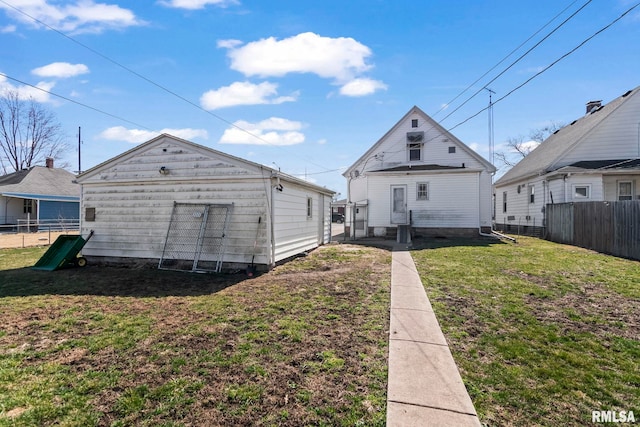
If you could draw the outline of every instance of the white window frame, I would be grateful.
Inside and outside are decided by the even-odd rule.
[[[423,157],[423,143],[419,142],[421,143],[408,143],[407,146],[407,155],[408,161],[413,162],[415,162],[422,161]],[[412,159],[411,156],[412,151],[418,151],[418,159]]]
[[[621,180],[617,182],[617,200],[620,201],[633,200],[634,192],[634,184],[632,180]],[[622,184],[628,184],[629,186],[629,194],[622,195],[621,192],[621,188]],[[621,197],[625,197],[624,199]]]
[[[530,204],[535,204],[535,186],[534,184],[530,184],[527,186],[528,202]]]
[[[419,182],[417,183],[416,184],[416,200],[419,201],[428,201],[429,199],[429,182]],[[425,190],[421,191],[420,187],[424,185],[424,189]]]
[[[572,187],[572,195],[573,193],[572,199],[575,200],[584,200],[591,199],[591,185],[587,184],[573,184]],[[583,188],[586,190],[586,195],[581,195],[577,193],[577,190]]]
[[[307,219],[312,219],[313,217],[313,198],[311,197],[307,197]]]
[[[502,211],[503,213],[507,213],[507,191],[504,191],[503,194],[503,199],[502,204],[503,209]]]

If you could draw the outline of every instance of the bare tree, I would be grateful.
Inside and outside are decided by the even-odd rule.
[[[18,90],[7,90],[0,98],[0,166],[5,174],[27,168],[39,164],[44,164],[46,158],[51,157],[58,160],[69,147],[64,141],[61,126],[57,121],[54,114],[32,99],[24,100],[20,97]]]
[[[528,139],[521,135],[517,137],[511,137],[506,142],[506,150],[494,153],[496,160],[504,166],[508,168],[512,167],[529,154],[541,143],[556,131],[564,127],[563,123],[552,121],[550,124],[541,128],[530,130]]]

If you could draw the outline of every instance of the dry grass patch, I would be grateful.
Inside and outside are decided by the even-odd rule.
[[[385,250],[331,244],[248,281],[243,275],[202,275],[165,271],[92,267],[45,272],[20,268],[13,255],[29,258],[30,252],[0,252],[0,264],[12,267],[0,272],[0,309],[3,314],[0,348],[0,425],[276,425],[385,425],[390,254]],[[31,266],[43,250],[33,248]]]

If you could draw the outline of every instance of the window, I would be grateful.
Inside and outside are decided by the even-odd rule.
[[[86,208],[85,209],[85,221],[90,222],[96,221],[95,220],[95,207],[88,207]]]
[[[621,201],[627,200],[631,200],[633,199],[633,195],[632,188],[633,186],[631,181],[619,181],[618,184],[618,200]]]
[[[529,203],[531,204],[535,203],[535,186],[533,185],[529,185],[528,187]]]
[[[411,143],[413,144],[408,144],[408,149],[409,161],[420,161],[422,158],[421,154],[422,148],[422,144],[418,143]]]
[[[448,147],[448,152],[452,154],[455,153],[456,153],[456,148],[455,146],[452,146]]]
[[[589,199],[590,197],[590,186],[588,185],[574,185],[573,188],[573,198],[574,200],[583,199]]]
[[[507,211],[507,191],[503,192],[503,213],[506,213]]]
[[[427,183],[417,183],[416,190],[416,200],[429,200],[428,188],[429,184]]]
[[[308,197],[307,200],[307,217],[308,219],[312,218],[313,203],[313,199],[310,197]]]
[[[33,204],[33,200],[31,199],[23,199],[23,213],[28,213],[30,214],[34,212],[32,212]]]
[[[418,126],[418,119],[412,119],[411,124],[412,128],[417,128]]]

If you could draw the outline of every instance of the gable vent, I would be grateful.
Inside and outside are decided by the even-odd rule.
[[[420,131],[418,132],[407,132],[407,141],[413,143],[423,142],[424,136],[424,131]]]

